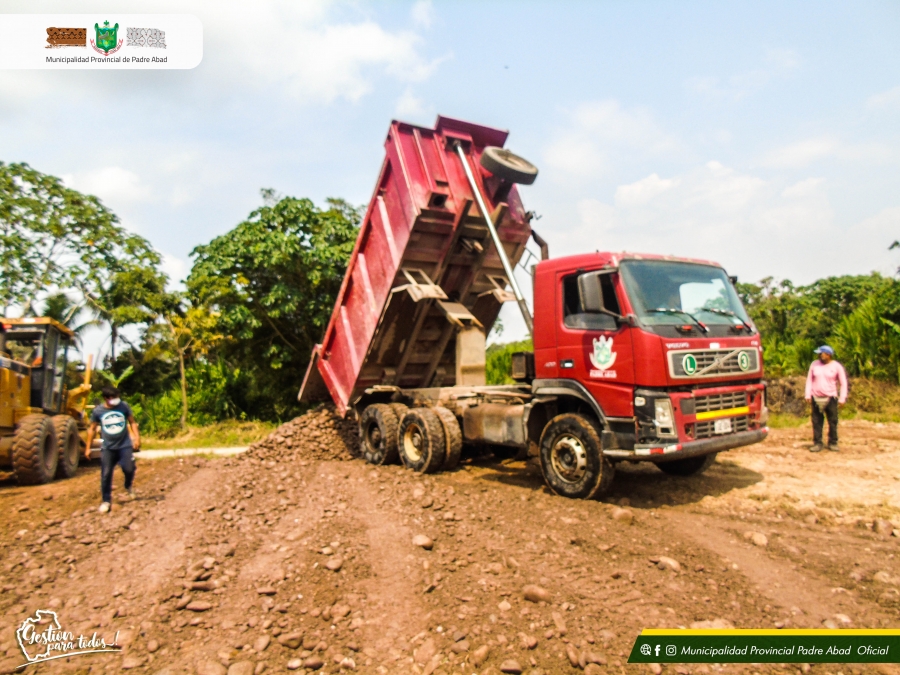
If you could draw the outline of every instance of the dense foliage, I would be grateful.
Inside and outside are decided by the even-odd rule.
[[[815,357],[813,351],[818,345],[830,344],[850,374],[895,381],[900,379],[900,281],[874,273],[870,275],[831,277],[821,279],[807,286],[795,287],[788,280],[777,283],[768,277],[757,284],[739,284],[739,292],[762,337],[768,375],[804,374]]]

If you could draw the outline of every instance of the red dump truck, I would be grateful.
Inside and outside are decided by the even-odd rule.
[[[532,215],[523,208],[517,185],[533,183],[538,171],[532,164],[504,149],[507,132],[439,116],[433,129],[392,121],[385,144],[386,156],[322,344],[315,347],[299,396],[301,402],[332,400],[342,415],[355,415],[360,423],[360,456],[375,465],[399,461],[420,473],[448,470],[457,466],[465,445],[539,458],[546,482],[556,494],[574,498],[596,497],[610,486],[617,462],[653,461],[666,473],[683,476],[704,471],[721,451],[762,441],[767,433],[762,351],[759,334],[742,306],[731,279],[717,263],[658,255],[597,252],[549,260],[548,246],[531,228]],[[534,351],[513,354],[512,385],[485,386],[485,340],[504,302],[517,302],[533,338]],[[530,312],[513,273],[531,238],[539,245],[541,260],[532,266],[534,317]],[[585,241],[586,250],[603,243]]]

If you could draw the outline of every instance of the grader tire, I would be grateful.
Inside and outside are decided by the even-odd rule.
[[[56,473],[56,478],[71,478],[76,474],[81,454],[81,444],[76,421],[68,415],[57,415],[52,418],[54,433],[58,449],[58,461]]]
[[[435,406],[433,409],[437,414],[444,428],[446,457],[442,469],[444,471],[449,471],[454,469],[458,466],[461,455],[463,442],[461,429],[455,415],[449,410],[441,406]]]
[[[23,418],[20,422],[13,441],[13,461],[16,480],[19,485],[34,485],[45,484],[53,480],[56,472],[59,457],[53,425],[49,417],[42,414],[32,414]]]

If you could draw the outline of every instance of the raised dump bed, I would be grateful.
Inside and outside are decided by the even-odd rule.
[[[492,174],[482,166],[481,158],[487,146],[503,147],[508,132],[439,116],[433,129],[392,121],[385,144],[385,158],[322,343],[316,346],[299,395],[301,401],[333,400],[342,416],[366,389],[383,384],[406,389],[484,384],[484,341],[504,302],[515,299],[507,287],[507,276],[466,176],[461,154],[465,157],[511,264],[516,266],[531,235],[530,216],[524,209],[515,185]]]

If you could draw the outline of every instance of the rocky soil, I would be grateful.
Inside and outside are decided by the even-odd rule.
[[[291,422],[241,456],[221,459],[139,461],[136,501],[121,501],[121,473],[112,513],[98,514],[98,466],[84,467],[74,479],[25,489],[0,476],[0,672],[23,663],[13,632],[36,609],[55,609],[65,631],[119,637],[123,652],[79,656],[31,667],[27,672],[119,672],[224,675],[294,672],[430,673],[678,673],[796,673],[810,669],[784,665],[666,666],[626,665],[627,655],[640,628],[691,626],[782,627],[895,627],[900,609],[900,425],[843,424],[841,453],[808,453],[807,429],[775,430],[764,444],[723,454],[705,476],[670,478],[646,463],[621,468],[605,501],[575,502],[548,494],[537,467],[522,462],[469,459],[452,473],[422,476],[396,466],[372,467],[350,457],[355,429],[322,409]],[[898,673],[892,666],[813,665],[813,673]]]

